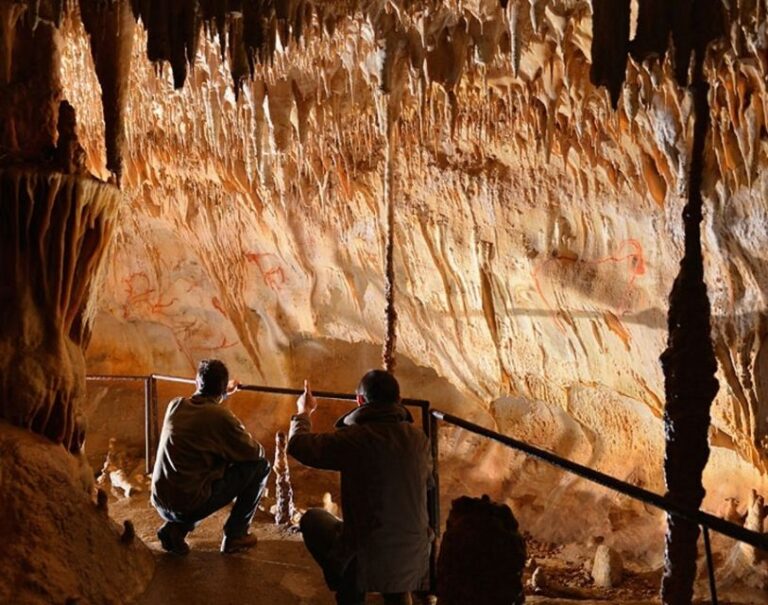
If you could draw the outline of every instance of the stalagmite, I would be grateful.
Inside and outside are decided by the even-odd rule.
[[[750,496],[747,507],[746,517],[744,523],[744,528],[760,533],[764,533],[768,528],[766,525],[766,518],[768,518],[768,509],[765,505],[765,500],[762,495],[758,494],[756,490],[752,490]],[[746,556],[748,564],[753,565],[757,565],[762,561],[768,561],[768,552],[761,551],[750,545],[742,544],[740,546],[742,551]]]
[[[439,602],[446,605],[463,605],[474,602],[492,605],[522,605],[525,601],[522,576],[526,558],[526,544],[518,529],[518,523],[508,506],[493,503],[488,496],[473,498],[464,496],[453,501],[442,542],[437,566]]]
[[[136,536],[135,528],[131,520],[125,520],[123,524],[123,532],[120,538],[121,543],[128,545],[132,544],[135,540]]]
[[[285,432],[277,432],[275,441],[276,445],[275,454],[275,460],[273,468],[276,477],[275,494],[276,501],[274,515],[276,524],[281,525],[292,524],[296,511],[293,499],[293,491],[291,482],[287,456],[287,440]]]
[[[6,94],[15,95],[14,102],[0,103],[0,145],[4,153],[0,163],[0,256],[3,266],[0,277],[5,309],[0,327],[2,379],[0,383],[0,416],[17,425],[36,431],[73,452],[79,451],[84,439],[84,425],[77,406],[84,392],[84,349],[90,337],[91,288],[101,259],[109,240],[120,194],[112,187],[80,174],[83,168],[82,151],[78,143],[73,107],[60,99],[58,34],[53,25],[45,22],[35,24],[17,13],[8,25],[2,63],[12,66],[10,79],[1,84]],[[7,2],[2,3],[4,15],[9,15]],[[56,169],[75,172],[68,175]]]

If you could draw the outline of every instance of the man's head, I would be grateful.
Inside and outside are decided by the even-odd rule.
[[[400,401],[400,391],[398,382],[392,374],[383,370],[371,370],[364,375],[359,384],[357,390],[357,399],[358,405],[370,404],[371,405],[387,405],[396,403]]]
[[[227,391],[229,376],[228,370],[224,363],[216,359],[207,359],[201,361],[198,366],[196,379],[197,391],[200,395],[218,397],[224,395]]]

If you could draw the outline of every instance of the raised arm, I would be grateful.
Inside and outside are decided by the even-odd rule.
[[[287,448],[288,453],[303,464],[316,468],[330,470],[340,470],[342,462],[341,442],[337,433],[312,433],[311,414],[317,409],[317,403],[311,392],[309,384],[305,379],[304,392],[297,400],[297,413],[292,417]]]

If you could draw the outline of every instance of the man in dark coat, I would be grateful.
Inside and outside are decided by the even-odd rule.
[[[387,603],[410,603],[410,591],[427,589],[431,535],[429,524],[426,493],[432,470],[429,442],[424,433],[413,426],[411,415],[400,402],[399,384],[390,373],[373,369],[363,377],[357,391],[357,408],[339,419],[333,433],[312,433],[310,417],[317,406],[307,383],[297,402],[297,413],[292,419],[287,451],[300,462],[311,467],[341,472],[341,499],[343,522],[322,509],[311,509],[302,517],[300,525],[306,546],[323,570],[328,584],[340,605],[364,604],[366,592],[382,592]]]
[[[201,520],[235,500],[230,515],[225,524],[221,551],[229,554],[256,545],[256,537],[247,532],[271,469],[262,446],[254,440],[234,414],[220,404],[228,395],[228,370],[220,360],[205,360],[199,363],[196,382],[197,390],[190,398],[176,398],[169,404],[163,424],[152,480],[151,502],[166,522],[157,533],[163,549],[181,556],[190,552],[185,537]]]

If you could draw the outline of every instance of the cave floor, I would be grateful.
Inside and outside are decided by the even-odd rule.
[[[219,552],[222,530],[228,511],[220,511],[203,521],[186,539],[192,551],[187,556],[181,557],[164,553],[154,532],[162,522],[144,495],[110,501],[110,514],[117,522],[131,518],[138,535],[156,555],[156,573],[145,594],[138,600],[137,605],[257,605],[331,605],[335,602],[332,595],[325,587],[321,573],[305,550],[299,534],[275,526],[270,515],[258,510],[251,531],[259,537],[259,544],[253,549],[238,554],[223,555]]]
[[[320,571],[306,551],[299,534],[275,526],[270,515],[260,510],[252,525],[252,531],[260,538],[257,547],[247,552],[223,556],[219,551],[222,527],[226,518],[226,511],[221,511],[202,522],[198,528],[186,538],[192,550],[188,556],[180,557],[164,553],[154,533],[161,521],[142,493],[131,498],[110,498],[110,516],[118,522],[129,519],[133,522],[137,534],[155,554],[157,563],[156,572],[144,595],[137,600],[136,605],[331,605],[336,601],[326,588]],[[538,605],[568,605],[578,603],[582,605],[616,603],[624,605],[645,605],[655,602],[651,600],[573,600],[535,595],[527,596],[527,603]],[[381,600],[375,595],[369,595],[368,603],[376,603]]]

